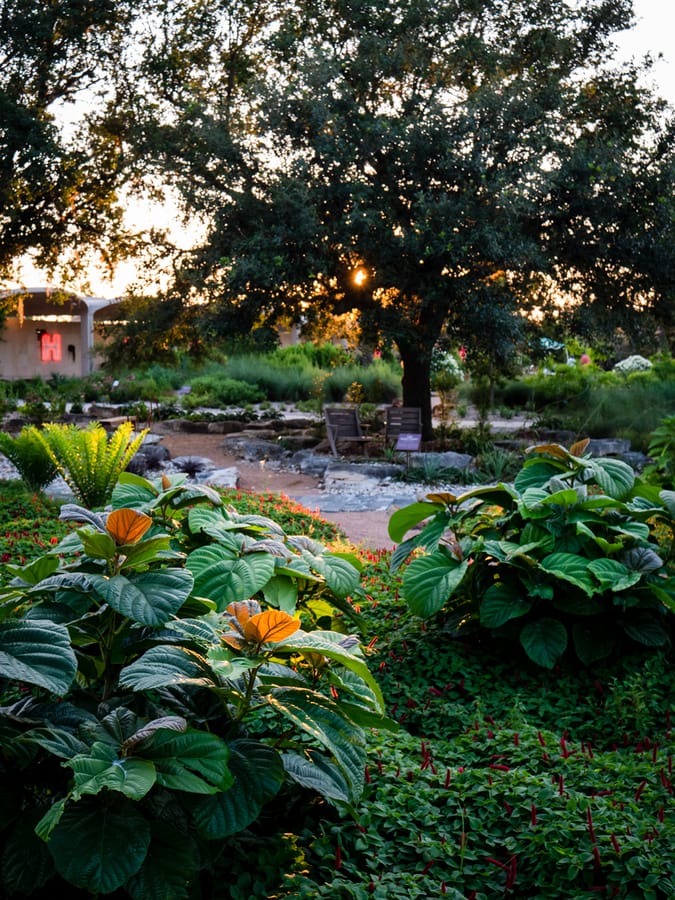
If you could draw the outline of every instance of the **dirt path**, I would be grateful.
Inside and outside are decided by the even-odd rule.
[[[290,497],[317,495],[317,510],[321,494],[320,479],[294,471],[273,468],[262,464],[249,463],[225,452],[222,445],[224,436],[216,434],[198,434],[173,433],[162,436],[160,444],[167,448],[172,457],[183,456],[202,456],[212,460],[218,468],[235,467],[239,474],[239,487],[243,490],[262,492],[272,491]],[[361,511],[357,512],[321,512],[322,518],[337,524],[354,544],[373,549],[391,549],[394,545],[387,533],[389,515],[382,511]]]

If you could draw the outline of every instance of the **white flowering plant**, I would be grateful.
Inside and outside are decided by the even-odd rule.
[[[625,374],[630,374],[636,372],[648,370],[652,368],[652,363],[647,359],[640,355],[635,354],[623,359],[614,366],[614,371],[615,371]]]

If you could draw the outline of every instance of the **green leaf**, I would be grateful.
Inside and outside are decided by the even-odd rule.
[[[431,616],[440,610],[450,598],[462,581],[468,569],[468,561],[459,562],[440,551],[416,558],[411,561],[404,573],[403,582],[404,595],[411,611],[414,615],[424,618]]]
[[[199,868],[200,858],[196,842],[190,835],[179,829],[171,822],[153,818],[151,822],[151,840],[148,852],[141,868],[125,885],[125,891],[135,900],[183,900],[189,896],[189,885]]]
[[[59,696],[66,694],[77,672],[77,661],[71,646],[69,631],[63,625],[45,620],[32,620],[23,622],[7,621],[0,624],[0,675],[6,678],[39,686]]]
[[[432,503],[424,501],[419,501],[395,511],[390,518],[388,526],[388,532],[391,540],[397,543],[401,541],[406,533],[420,523],[434,514],[445,511],[445,505],[438,503]]]
[[[117,791],[134,800],[141,800],[155,784],[155,768],[153,764],[144,760],[132,758],[119,758],[117,748],[101,742],[95,742],[87,753],[77,755],[64,763],[74,772],[74,786],[71,793],[73,799],[77,800],[86,794],[94,795],[105,789]]]
[[[334,702],[318,693],[304,688],[284,688],[269,694],[266,699],[279,712],[326,747],[333,755],[339,767],[349,783],[352,799],[359,797],[362,792],[366,754],[365,736],[363,730],[344,717]]]
[[[358,643],[344,635],[336,632],[316,630],[308,633],[300,630],[296,632],[280,645],[280,649],[299,651],[303,650],[321,654],[338,662],[357,675],[366,683],[371,690],[382,710],[384,709],[384,701],[380,687],[368,668],[366,663],[362,656]]]
[[[550,554],[543,558],[539,565],[542,570],[551,574],[578,587],[590,596],[598,590],[596,584],[588,571],[588,560],[575,554],[559,552]]]
[[[616,592],[625,590],[640,581],[642,574],[638,571],[631,571],[621,563],[614,559],[601,558],[588,563],[587,569],[597,578],[602,591],[611,589]]]
[[[51,575],[59,568],[59,559],[55,556],[49,555],[45,555],[24,566],[18,566],[7,564],[6,569],[9,574],[19,579],[26,584],[34,585]]]
[[[641,615],[637,615],[620,619],[619,623],[627,635],[637,642],[646,646],[654,646],[658,647],[667,645],[669,641],[669,633],[660,622],[653,616],[648,613]]]
[[[117,549],[114,541],[108,533],[91,532],[85,529],[80,529],[78,532],[85,554],[91,558],[109,561],[113,559]]]
[[[276,796],[284,780],[284,772],[280,756],[275,750],[259,742],[243,739],[230,742],[230,767],[235,781],[228,791],[212,796],[196,799],[191,802],[192,816],[201,836],[210,840],[219,840],[243,830],[258,818],[264,805]]]
[[[58,872],[69,883],[97,895],[111,893],[123,886],[128,879],[139,871],[150,845],[150,826],[133,802],[125,799],[114,804],[102,804],[86,798],[79,802],[68,806],[51,835],[48,845]]]
[[[523,467],[517,475],[514,481],[514,485],[519,494],[530,488],[541,488],[554,476],[560,474],[561,470],[565,471],[567,467],[560,465],[556,465],[550,462],[539,459],[534,459],[530,460],[526,460]]]
[[[209,597],[217,602],[219,611],[223,610],[231,603],[248,599],[262,589],[274,574],[274,557],[267,553],[252,553],[240,558],[233,558],[232,554],[218,545],[211,545],[199,549],[190,554],[186,563],[187,568],[193,573],[195,579],[194,590],[197,595]]]
[[[346,560],[340,557],[328,554],[324,556],[313,556],[310,561],[310,565],[324,578],[328,587],[336,597],[343,598],[354,592],[360,584],[360,572]]]
[[[153,570],[128,577],[120,575],[109,578],[95,575],[89,576],[93,588],[100,597],[119,613],[132,620],[141,624],[156,627],[163,625],[179,610],[192,591],[193,581],[192,574],[183,568]]]
[[[125,545],[118,550],[126,556],[122,566],[122,571],[131,568],[136,568],[158,560],[181,559],[184,554],[172,550],[170,536],[161,534],[154,536],[133,545]]]
[[[532,607],[532,602],[514,587],[500,582],[489,587],[485,592],[480,604],[480,621],[483,626],[489,628],[498,628],[509,620],[526,614]]]
[[[184,683],[194,683],[210,686],[217,685],[217,678],[204,658],[193,651],[186,648],[163,645],[150,648],[138,659],[121,670],[119,678],[120,685],[138,691],[144,691]]]
[[[567,632],[563,624],[555,619],[543,618],[535,622],[527,623],[520,632],[520,642],[529,657],[537,664],[550,669],[554,666],[567,647]]]
[[[264,594],[265,600],[269,605],[287,613],[290,615],[295,615],[298,596],[298,585],[293,579],[280,575],[274,575],[264,587]]]
[[[156,769],[157,783],[171,789],[202,794],[211,794],[227,790],[234,781],[228,766],[229,752],[227,744],[215,734],[193,730],[181,733],[168,729],[160,729],[152,733],[150,737],[136,745],[136,754],[153,762]]]
[[[346,803],[351,800],[349,786],[338,768],[329,761],[320,756],[316,755],[310,758],[294,753],[287,752],[282,755],[283,766],[286,772],[292,779],[303,787],[312,790],[329,799]]]
[[[589,461],[588,469],[598,484],[604,491],[609,496],[620,500],[626,498],[630,493],[635,482],[635,473],[629,465],[621,460],[603,457],[604,458],[594,458]]]
[[[589,666],[596,661],[607,658],[617,644],[613,631],[607,627],[605,623],[599,624],[595,622],[582,623],[578,622],[572,625],[572,635],[575,651],[582,664]]]

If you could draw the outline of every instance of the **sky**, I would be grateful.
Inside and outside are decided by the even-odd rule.
[[[669,9],[674,0],[634,0],[636,26],[629,31],[618,33],[614,39],[618,49],[617,56],[618,61],[627,61],[634,58],[639,60],[650,53],[655,61],[650,75],[651,86],[675,108],[675,42],[672,38],[672,24],[668,21]],[[132,280],[136,269],[132,262],[119,265],[114,280],[105,280],[92,272],[90,290],[96,296],[110,298],[121,296]],[[23,284],[32,287],[46,284],[47,280],[43,274],[26,265],[21,272]],[[161,217],[166,222],[166,213]]]

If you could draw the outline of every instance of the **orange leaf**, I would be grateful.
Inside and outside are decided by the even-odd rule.
[[[571,445],[569,451],[572,456],[577,457],[582,457],[587,448],[590,443],[590,438],[585,438]]]
[[[131,544],[138,542],[152,524],[152,519],[148,516],[135,510],[127,508],[111,511],[106,521],[106,529],[118,545]]]
[[[457,499],[457,496],[451,493],[445,492],[440,493],[430,493],[425,496],[427,500],[432,503],[439,503],[447,506],[455,503]]]
[[[244,630],[246,637],[259,643],[278,642],[288,638],[298,630],[300,626],[299,621],[288,614],[278,610],[269,610],[253,616],[245,626]]]

